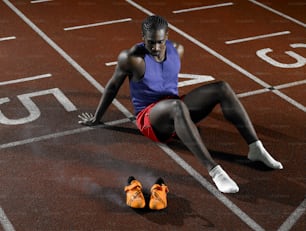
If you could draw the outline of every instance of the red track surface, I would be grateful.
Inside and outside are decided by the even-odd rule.
[[[217,0],[201,1],[136,1],[143,9],[124,1],[101,1],[95,0],[79,1],[57,0],[35,4],[28,1],[5,1],[0,1],[0,103],[0,110],[9,120],[0,119],[1,138],[0,151],[0,230],[127,230],[306,230],[305,199],[305,154],[306,146],[305,85],[306,61],[305,1],[274,0],[256,2],[235,0],[226,6],[174,14],[174,10],[225,3]],[[104,64],[115,61],[119,52],[140,41],[140,23],[147,15],[145,10],[165,16],[171,24],[170,38],[184,45],[186,50],[181,73],[208,75],[218,80],[226,80],[231,84],[249,113],[259,136],[273,156],[284,164],[283,171],[271,171],[260,164],[248,162],[246,158],[247,147],[235,129],[224,120],[218,107],[206,120],[199,124],[200,131],[213,156],[241,187],[239,193],[230,196],[218,193],[206,171],[179,141],[173,141],[166,150],[140,135],[132,122],[124,120],[129,113],[122,114],[122,109],[133,110],[129,101],[128,82],[120,91],[117,99],[122,105],[118,107],[112,105],[104,119],[114,125],[92,129],[78,125],[77,115],[85,111],[94,112],[104,86],[114,70],[114,66]],[[141,180],[148,196],[150,187],[159,175],[164,178],[170,189],[168,209],[160,212],[153,212],[146,209],[138,211],[128,208],[125,204],[125,195],[123,189],[130,174]],[[266,48],[274,50],[267,55],[279,63],[290,64],[298,61],[283,52],[291,51],[301,56],[300,67],[290,68],[279,67],[258,56],[256,52]],[[29,102],[16,97],[30,93],[37,94],[32,99],[41,113],[32,121],[19,122],[21,118],[29,116],[36,110],[32,107],[27,111],[22,102],[29,106]],[[132,18],[126,22],[66,31],[64,28],[127,18]],[[230,44],[224,42],[289,30],[288,34]],[[12,83],[8,81],[49,73],[50,77],[29,81]],[[67,111],[63,106],[70,103],[60,101],[66,97],[75,108]],[[57,89],[55,95],[36,93],[49,89]],[[196,86],[181,87],[182,94]],[[15,39],[1,41],[1,38],[15,36]],[[257,94],[243,95],[257,90],[263,90]],[[20,124],[9,125],[13,120]]]

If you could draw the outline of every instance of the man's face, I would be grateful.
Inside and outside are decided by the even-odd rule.
[[[146,32],[143,37],[144,43],[146,48],[155,59],[157,59],[157,61],[162,61],[165,57],[166,46],[166,42],[168,38],[168,33],[166,29],[160,29],[154,31]]]

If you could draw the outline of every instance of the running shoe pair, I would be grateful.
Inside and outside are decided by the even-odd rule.
[[[132,176],[130,176],[128,180],[128,184],[124,189],[126,193],[126,204],[132,208],[137,208],[135,209],[144,208],[146,204],[144,196],[142,192],[142,187],[141,183]],[[151,194],[149,204],[149,208],[153,210],[161,210],[166,208],[167,206],[167,194],[169,191],[162,178],[158,178],[158,179],[155,184],[151,187]]]

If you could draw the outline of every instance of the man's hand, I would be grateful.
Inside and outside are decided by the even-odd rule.
[[[101,123],[100,122],[96,120],[95,116],[91,113],[89,113],[85,112],[80,115],[77,116],[81,119],[78,123],[83,125],[90,126],[94,126],[99,124],[103,124]]]

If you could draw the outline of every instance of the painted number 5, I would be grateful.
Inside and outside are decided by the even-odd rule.
[[[18,125],[28,123],[33,121],[39,118],[40,114],[41,114],[39,109],[36,105],[32,100],[31,98],[33,97],[45,95],[49,94],[53,94],[58,101],[68,112],[77,110],[76,108],[70,100],[63,94],[61,90],[57,88],[52,88],[54,89],[50,89],[31,93],[19,95],[17,96],[20,101],[30,114],[26,117],[18,119],[10,119],[5,116],[0,109],[0,122],[1,124],[12,125]],[[10,99],[6,97],[4,98],[0,98],[0,105],[5,103],[9,103]]]

